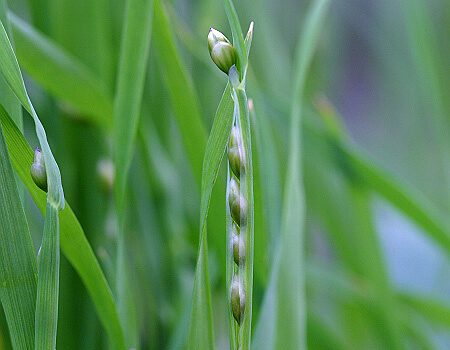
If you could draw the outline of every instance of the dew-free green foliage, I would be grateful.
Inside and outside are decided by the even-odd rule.
[[[35,320],[35,335],[34,339],[35,349],[53,349],[56,345],[57,319],[58,315],[59,283],[60,258],[59,235],[59,211],[63,209],[65,205],[64,196],[59,169],[54,158],[47,140],[44,128],[36,113],[25,88],[24,82],[12,47],[3,24],[0,22],[0,45],[2,49],[0,59],[0,70],[4,79],[26,110],[32,115],[35,125],[36,133],[41,147],[47,174],[47,196],[48,201],[42,241],[40,252],[42,259],[38,259],[38,275]]]
[[[123,336],[118,317],[111,293],[104,276],[88,242],[78,221],[69,205],[66,204],[66,209],[60,213],[60,235],[61,247],[65,255],[79,274],[91,295],[100,317],[111,341],[113,348],[118,349],[123,348],[124,344]],[[29,166],[33,159],[33,152],[22,135],[4,109],[0,107],[0,119],[5,132],[5,137],[13,166],[42,213],[45,213],[46,203],[46,195],[34,183],[29,173]],[[24,238],[22,243],[27,242]]]
[[[19,194],[7,148],[2,127],[0,125],[0,197],[1,201],[0,212],[2,220],[0,220],[0,297],[9,327],[12,343],[15,348],[27,348],[32,349],[34,345],[34,320],[36,297],[36,289],[37,265],[31,238]]]
[[[450,349],[450,229],[449,164],[450,105],[449,50],[450,8],[447,1],[404,0],[351,2],[327,0],[294,1],[142,0],[0,0],[0,124],[0,349],[53,347],[56,332],[56,349],[163,349],[231,349],[237,324],[227,306],[230,290],[229,265],[234,263],[227,237],[226,183],[227,179],[226,148],[233,117],[247,118],[247,103],[252,102],[246,129],[252,158],[254,222],[253,266],[244,264],[246,279],[252,271],[253,286],[240,329],[244,349]],[[210,27],[220,30],[237,49],[239,80],[246,79],[245,89],[233,89],[227,76],[211,61],[206,40]],[[36,146],[45,152],[50,189],[48,196],[31,179],[30,168]],[[61,247],[58,299],[58,269],[56,217]],[[244,33],[254,20],[251,50]]]
[[[130,279],[125,254],[126,241],[124,225],[126,186],[140,113],[140,108],[149,53],[152,23],[153,0],[129,0],[126,4],[126,14],[124,19],[116,89],[114,100],[114,111],[113,115],[114,131],[114,165],[116,170],[115,177],[115,202],[117,211],[118,221],[117,257],[116,270],[116,299],[127,346],[136,348],[139,336],[136,329],[135,313],[133,309],[136,307],[130,289]]]

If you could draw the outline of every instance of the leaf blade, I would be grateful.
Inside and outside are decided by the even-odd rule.
[[[37,265],[33,246],[27,223],[19,195],[3,133],[3,129],[0,124],[0,218],[0,274],[0,297],[7,320],[14,349],[34,349],[34,317],[36,301]],[[0,105],[0,111],[4,106]]]
[[[188,344],[188,349],[214,349],[214,339],[212,321],[212,311],[207,260],[207,218],[212,190],[218,174],[220,163],[225,152],[233,119],[233,102],[231,96],[231,87],[227,85],[218,108],[216,114],[210,136],[207,143],[204,157],[202,183],[200,221],[200,241],[194,285]]]
[[[119,350],[125,348],[124,338],[117,311],[110,288],[94,254],[90,245],[85,236],[81,226],[69,205],[60,213],[60,238],[61,248],[68,259],[80,276],[90,294],[100,319],[111,341],[112,347]],[[44,212],[46,205],[46,198],[45,193],[36,186],[30,176],[29,169],[33,159],[33,152],[25,139],[4,109],[0,107],[0,119],[5,131],[5,136],[13,167],[19,175],[41,212]]]
[[[102,128],[107,130],[111,128],[112,124],[113,107],[112,98],[107,92],[105,84],[88,69],[85,65],[44,35],[10,11],[9,15],[15,39],[17,57],[25,71],[45,88],[61,100],[74,106],[84,118],[86,118]]]
[[[46,213],[42,243],[39,253],[38,260],[38,278],[36,308],[35,323],[35,349],[56,349],[56,343],[58,316],[59,282],[60,257],[59,234],[59,216],[58,209],[52,204],[48,202],[46,208]]]

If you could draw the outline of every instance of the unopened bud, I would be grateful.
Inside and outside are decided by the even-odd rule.
[[[228,74],[230,67],[236,64],[237,60],[236,52],[234,48],[226,37],[220,32],[210,27],[210,31],[208,35],[208,46],[211,58],[219,69]]]
[[[246,159],[245,155],[245,151],[243,147],[242,142],[240,135],[239,130],[237,126],[233,126],[231,131],[230,136],[228,151],[228,157],[230,166],[234,174],[239,178],[242,170],[244,173],[245,169]]]
[[[41,189],[46,192],[47,192],[48,188],[47,183],[47,176],[44,158],[43,154],[39,148],[36,148],[34,152],[34,159],[30,170],[31,176],[36,185]]]
[[[208,36],[208,46],[210,54],[215,44],[220,41],[230,44],[229,40],[228,40],[224,34],[219,31],[215,30],[214,28],[210,28],[210,30]]]
[[[237,322],[240,324],[243,319],[245,308],[246,301],[245,292],[237,276],[234,276],[231,286],[231,307],[233,315]]]

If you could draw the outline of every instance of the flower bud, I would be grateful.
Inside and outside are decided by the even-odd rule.
[[[230,44],[229,40],[226,37],[223,33],[212,28],[211,27],[208,36],[208,46],[210,54],[212,50],[212,49],[216,43],[220,41],[225,42]]]
[[[226,37],[220,32],[211,28],[208,37],[208,46],[211,58],[219,69],[228,74],[230,67],[236,64],[237,60],[236,52],[234,48],[230,43]]]
[[[231,286],[231,307],[233,316],[240,325],[243,318],[245,307],[246,299],[244,290],[237,276],[234,276]]]
[[[230,166],[234,174],[239,178],[240,176],[241,170],[244,171],[246,162],[245,151],[242,144],[239,131],[237,127],[233,126],[231,131],[228,150],[228,157]]]
[[[41,189],[46,192],[47,192],[48,188],[47,183],[47,176],[44,158],[43,154],[39,148],[36,148],[34,152],[34,159],[30,170],[31,176],[36,185]]]

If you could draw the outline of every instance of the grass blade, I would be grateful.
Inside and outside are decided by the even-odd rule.
[[[0,64],[1,71],[3,76],[17,97],[33,117],[36,128],[36,133],[40,143],[43,153],[47,172],[48,194],[47,193],[48,202],[52,209],[46,220],[44,235],[44,240],[45,244],[41,247],[41,254],[52,257],[49,261],[44,259],[44,265],[38,267],[42,272],[42,277],[38,276],[37,302],[36,313],[36,327],[35,332],[41,336],[35,340],[35,345],[37,349],[48,348],[53,348],[56,343],[57,310],[58,298],[59,268],[59,243],[59,229],[57,223],[58,219],[52,215],[54,210],[58,217],[58,211],[63,209],[65,204],[60,172],[47,141],[46,133],[33,107],[26,91],[18,63],[2,23],[0,30],[0,45],[1,49]],[[43,322],[39,322],[41,317],[45,317]],[[46,244],[53,241],[56,244]],[[50,317],[51,321],[46,317]]]
[[[288,168],[282,209],[280,262],[276,287],[278,305],[275,317],[276,321],[275,328],[275,348],[284,348],[301,349],[306,348],[306,304],[304,292],[304,273],[297,270],[304,270],[303,251],[304,214],[305,210],[301,164],[302,160],[301,145],[301,127],[303,96],[307,73],[310,66],[319,37],[320,29],[324,21],[329,2],[325,0],[317,0],[312,3],[297,50],[297,60],[296,64],[293,101],[291,116],[291,129]]]
[[[119,227],[117,249],[116,288],[118,309],[126,338],[127,347],[137,347],[138,338],[136,321],[133,309],[133,298],[130,292],[125,255],[124,209],[128,172],[132,157],[140,111],[149,52],[152,25],[153,5],[153,0],[128,0],[123,29],[116,90],[114,101],[114,163],[116,171],[115,188],[115,197]]]
[[[132,155],[140,111],[141,102],[147,65],[150,43],[152,15],[152,1],[148,0],[129,0],[127,3],[127,13],[124,24],[116,92],[114,100],[115,164],[117,170],[116,189],[117,187],[116,198],[120,210],[122,210],[125,193],[126,180],[129,166],[131,162]]]
[[[74,107],[81,115],[102,128],[108,129],[112,127],[113,104],[112,97],[107,94],[105,84],[80,61],[74,57],[50,39],[22,20],[13,13],[9,11],[9,17],[14,34],[17,57],[25,71],[40,84],[58,98]]]
[[[207,141],[206,131],[201,118],[198,100],[193,87],[193,82],[187,74],[182,62],[173,37],[167,15],[160,0],[155,0],[153,33],[156,46],[170,95],[175,115],[187,154],[192,166],[193,171],[198,184],[202,184],[202,163]]]
[[[0,79],[0,94],[2,97],[1,102],[13,119],[18,126],[21,131],[23,130],[22,105],[21,105],[7,84],[3,79]],[[0,3],[0,20],[7,25],[6,26],[7,33],[11,38],[11,31],[10,24],[7,18],[7,5],[6,0],[2,0]]]
[[[38,277],[36,309],[35,349],[55,349],[56,345],[57,325],[59,285],[60,250],[59,243],[59,221],[58,210],[52,203],[47,203],[43,238],[38,257]]]
[[[202,170],[205,151],[207,143],[207,136],[206,129],[201,117],[198,99],[191,77],[186,72],[180,53],[177,49],[172,30],[167,14],[160,0],[155,0],[153,33],[156,50],[168,90],[174,114],[181,136],[188,159],[199,189],[202,187]],[[225,201],[218,196],[211,197],[208,225],[209,229],[221,233],[225,233],[225,225],[222,214],[225,210]],[[223,247],[224,235],[216,234],[209,237],[210,245],[218,256],[218,260],[221,265],[221,270],[225,271],[225,253]],[[216,181],[216,188],[222,191],[226,189],[224,178],[219,176]],[[207,51],[207,47],[205,42],[205,54]]]
[[[272,271],[271,280],[260,317],[262,321],[258,330],[258,349],[306,349],[306,324],[304,292],[304,277],[303,252],[304,199],[302,181],[301,158],[301,136],[302,101],[307,73],[318,41],[320,29],[323,23],[329,2],[325,0],[315,0],[306,20],[298,48],[297,65],[295,76],[293,101],[291,116],[291,129],[288,168],[282,209],[281,236]],[[266,342],[263,337],[270,332],[274,330],[273,338]]]
[[[200,241],[193,293],[190,328],[189,330],[188,349],[214,349],[214,343],[211,298],[209,282],[207,259],[207,218],[212,190],[218,174],[220,163],[225,152],[233,120],[233,104],[230,87],[227,85],[218,108],[216,114],[210,136],[207,143],[204,157],[202,183],[201,200],[200,225]]]
[[[18,191],[3,133],[3,129],[0,124],[0,231],[0,297],[8,323],[13,349],[34,349],[34,318],[36,303],[37,265],[33,245]],[[1,104],[0,110],[4,110]]]
[[[244,42],[244,38],[238,17],[235,10],[232,0],[224,0],[223,2],[230,26],[232,31],[233,39],[233,45],[237,53],[238,58],[237,65],[236,65],[239,72],[241,81],[245,76],[245,72],[247,68],[248,57],[247,54],[246,46]]]
[[[26,91],[18,63],[2,22],[0,30],[0,69],[4,78],[16,96],[25,108],[32,116],[34,120],[36,128],[36,133],[44,156],[48,182],[48,200],[56,206],[61,211],[64,207],[64,195],[61,180],[60,172],[47,141],[46,133],[33,107]]]
[[[81,226],[68,204],[65,209],[60,214],[60,237],[61,247],[65,255],[80,276],[90,294],[99,316],[111,342],[111,348],[119,350],[125,348],[124,338],[118,315],[111,292],[104,275],[92,250],[84,234]],[[30,176],[30,165],[33,159],[33,152],[28,144],[14,123],[4,109],[0,107],[0,119],[5,131],[5,136],[13,167],[19,175],[34,200],[43,214],[46,207],[46,198],[45,193],[36,186]],[[35,309],[35,302],[32,307]]]

